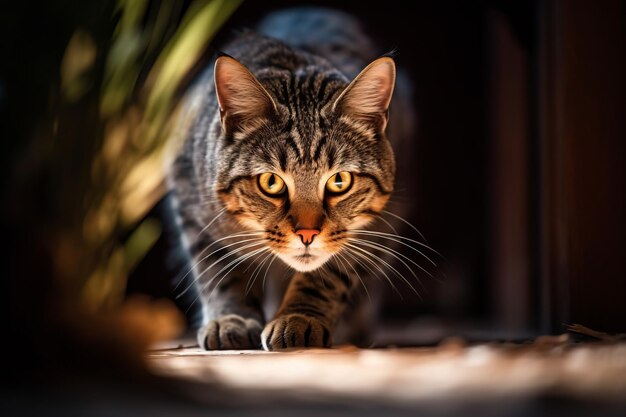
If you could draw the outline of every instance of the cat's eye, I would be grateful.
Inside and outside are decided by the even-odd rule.
[[[327,191],[333,194],[340,194],[344,193],[349,190],[352,184],[352,174],[346,171],[342,171],[335,174],[330,177],[326,183],[326,187]]]
[[[286,188],[284,180],[279,176],[273,173],[263,173],[258,176],[258,184],[260,189],[266,194],[273,197],[279,196],[285,192]]]

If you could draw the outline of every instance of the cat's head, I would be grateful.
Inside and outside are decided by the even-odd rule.
[[[391,58],[383,57],[372,62],[351,82],[336,71],[321,71],[312,65],[294,73],[278,70],[258,71],[256,77],[244,66],[231,57],[223,56],[216,61],[214,75],[223,131],[220,142],[222,158],[218,165],[215,188],[227,212],[247,228],[261,233],[267,246],[292,268],[303,272],[317,269],[348,244],[348,230],[365,227],[384,207],[393,189],[395,170],[394,155],[385,134],[388,111],[395,80],[395,64]]]

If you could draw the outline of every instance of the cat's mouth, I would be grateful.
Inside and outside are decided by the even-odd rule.
[[[311,253],[309,249],[310,248],[305,248],[303,252],[303,253],[292,256],[295,260],[301,263],[306,264],[314,263],[317,257],[317,256]]]
[[[301,261],[308,260],[310,258],[315,258],[314,255],[307,253],[295,257],[299,260],[303,260]]]
[[[308,248],[296,251],[291,253],[279,255],[281,259],[293,268],[301,272],[309,272],[319,268],[330,258],[330,255],[324,251],[317,251],[319,250],[312,251]]]

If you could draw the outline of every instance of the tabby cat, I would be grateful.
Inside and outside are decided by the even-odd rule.
[[[199,344],[207,350],[261,348],[273,350],[295,347],[330,347],[335,329],[365,275],[380,270],[384,258],[367,255],[377,249],[388,254],[380,243],[362,238],[384,236],[373,229],[366,229],[380,214],[393,191],[396,164],[386,125],[396,77],[395,61],[387,55],[375,59],[375,49],[355,19],[340,12],[321,9],[297,9],[270,14],[257,29],[238,33],[191,89],[184,113],[184,142],[168,177],[182,231],[181,235],[193,261],[192,275],[203,309],[203,322],[197,333]],[[291,271],[290,283],[274,316],[266,322],[262,301],[264,281],[272,270],[271,263],[284,263]],[[405,125],[396,136],[411,136]]]

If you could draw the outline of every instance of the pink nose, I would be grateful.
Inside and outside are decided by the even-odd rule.
[[[315,236],[319,234],[320,234],[320,230],[316,229],[300,229],[295,232],[296,235],[300,236],[302,243],[306,246],[307,246],[313,242]]]

